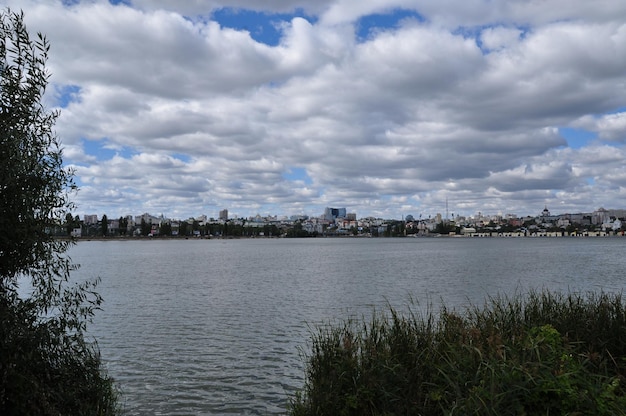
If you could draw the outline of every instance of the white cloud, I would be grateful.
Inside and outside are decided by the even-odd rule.
[[[597,123],[597,129],[600,138],[616,142],[622,143],[626,142],[626,113],[624,112],[606,115],[599,119]]]
[[[490,27],[483,30],[480,35],[480,39],[484,47],[490,50],[497,50],[515,48],[520,41],[523,34],[522,30],[515,28],[497,26],[495,27]]]
[[[434,214],[442,211],[447,197],[458,214],[478,211],[536,213],[546,204],[572,211],[622,206],[626,94],[626,2],[605,0],[599,2],[450,0],[417,2],[406,0],[331,0],[315,2],[133,0],[132,7],[88,0],[67,8],[59,1],[27,0],[7,4],[25,9],[28,28],[46,33],[52,44],[49,66],[52,74],[49,102],[58,102],[54,93],[72,85],[72,101],[63,109],[56,128],[66,147],[65,158],[76,166],[82,189],[77,198],[81,213],[136,214],[146,211],[184,217],[203,213],[214,217],[222,207],[244,216],[260,213],[321,213],[325,205],[344,206],[360,215]],[[275,47],[257,42],[245,31],[224,28],[210,18],[219,7],[238,7],[286,13],[301,8],[320,20],[296,17],[282,23],[282,37]],[[356,23],[361,16],[399,8],[414,10],[426,20],[406,20],[397,27],[374,31],[367,40],[356,40]],[[598,140],[580,149],[569,149],[558,127],[578,127],[598,134]],[[284,177],[294,167],[305,168],[311,183]]]

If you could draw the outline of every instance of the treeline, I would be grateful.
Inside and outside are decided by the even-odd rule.
[[[139,225],[129,226],[126,218],[119,218],[116,222],[119,226],[112,227],[106,216],[96,224],[85,224],[76,217],[69,219],[61,226],[57,227],[55,231],[55,235],[70,235],[80,229],[81,237],[114,237],[121,236],[166,237],[257,237],[267,237],[290,236],[289,232],[274,224],[266,224],[262,226],[251,226],[234,222],[214,223],[201,223],[197,221],[190,222],[184,221],[175,223],[169,222],[164,222],[160,224],[152,224],[143,220]]]
[[[77,216],[67,215],[64,222],[51,230],[52,234],[57,236],[74,235],[85,237],[117,237],[121,236],[168,237],[268,237],[305,238],[324,236],[354,236],[391,237],[409,236],[417,231],[406,227],[406,223],[402,221],[391,221],[383,226],[342,229],[332,226],[324,226],[320,232],[307,230],[304,226],[302,220],[289,223],[260,223],[250,222],[243,219],[204,223],[196,220],[182,221],[167,220],[160,223],[153,223],[143,220],[138,224],[130,224],[127,217],[111,220],[105,215],[96,223],[86,224]]]

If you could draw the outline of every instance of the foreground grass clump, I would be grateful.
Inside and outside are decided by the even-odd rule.
[[[436,318],[433,314],[400,316],[392,307],[388,314],[375,314],[370,322],[345,321],[341,324],[319,327],[313,335],[311,352],[306,358],[307,363],[305,384],[292,400],[290,410],[291,415],[613,415],[626,415],[626,306],[620,295],[600,294],[562,294],[545,291],[512,298],[502,297],[492,299],[482,307],[469,307],[462,314],[443,308]]]

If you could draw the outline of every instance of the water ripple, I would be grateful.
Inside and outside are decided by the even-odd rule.
[[[300,352],[307,350],[311,326],[350,316],[370,318],[373,308],[384,310],[389,304],[404,311],[411,298],[421,307],[443,301],[459,308],[469,302],[480,303],[487,296],[528,288],[556,288],[564,290],[621,290],[623,280],[620,271],[626,267],[626,258],[622,255],[626,239],[600,239],[583,242],[564,239],[541,240],[519,239],[392,239],[346,240],[342,239],[276,240],[81,242],[72,249],[72,258],[83,265],[76,278],[102,277],[100,291],[106,302],[90,329],[98,341],[108,370],[121,386],[127,415],[264,415],[285,413],[290,395],[303,384],[304,368]]]

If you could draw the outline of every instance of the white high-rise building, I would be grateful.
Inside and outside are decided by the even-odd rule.
[[[98,222],[98,218],[97,214],[91,215],[86,215],[85,213],[83,221],[85,225],[93,224],[97,224]]]

